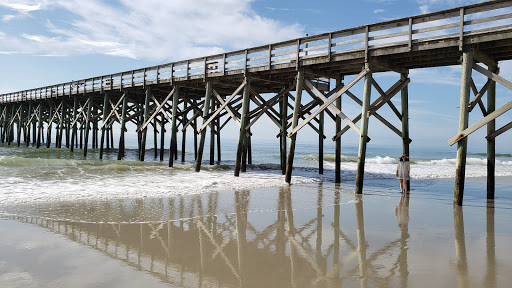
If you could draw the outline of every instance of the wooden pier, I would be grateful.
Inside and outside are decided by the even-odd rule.
[[[362,193],[365,166],[366,144],[369,140],[368,121],[373,116],[401,138],[404,153],[409,154],[408,91],[409,69],[455,65],[462,65],[459,134],[448,141],[451,146],[457,143],[457,167],[453,202],[461,206],[463,197],[467,136],[483,126],[487,125],[488,157],[488,199],[494,198],[495,138],[512,127],[512,122],[496,130],[494,121],[499,116],[512,108],[512,101],[495,110],[495,82],[512,90],[512,83],[498,75],[500,61],[512,59],[512,1],[497,0],[347,29],[226,53],[150,67],[0,95],[0,129],[2,142],[50,147],[53,143],[57,148],[82,149],[85,157],[89,148],[99,148],[102,159],[104,149],[114,149],[114,129],[121,129],[117,145],[119,160],[124,157],[126,124],[130,122],[136,124],[139,140],[139,160],[144,161],[147,133],[153,131],[155,156],[164,161],[164,133],[170,124],[169,167],[178,159],[178,129],[183,133],[181,155],[184,161],[186,132],[192,130],[196,165],[196,171],[200,171],[207,132],[210,131],[210,164],[214,164],[215,147],[219,161],[221,157],[220,133],[229,121],[235,121],[240,129],[234,174],[238,176],[251,162],[251,126],[265,114],[276,125],[280,139],[281,167],[287,183],[291,182],[296,139],[299,131],[307,125],[319,134],[319,173],[323,172],[323,142],[326,137],[324,128],[325,118],[337,122],[332,140],[336,142],[335,182],[340,182],[341,135],[352,128],[360,136],[356,183],[356,193]],[[386,90],[375,81],[372,74],[390,71],[397,72],[397,82]],[[361,114],[352,120],[348,118],[341,105],[343,94],[361,106]],[[378,113],[379,108],[387,105],[402,123],[402,127],[396,127]],[[468,115],[477,105],[484,117],[469,128]],[[481,89],[476,88],[471,76],[474,70],[489,79]],[[358,97],[349,91],[359,81],[364,82],[364,93]],[[401,111],[390,101],[399,92],[401,96]],[[308,103],[302,103],[302,93],[307,93],[313,99]],[[372,86],[379,93],[378,98],[371,101]],[[481,99],[487,93],[487,106]],[[157,136],[162,140],[157,148]]]

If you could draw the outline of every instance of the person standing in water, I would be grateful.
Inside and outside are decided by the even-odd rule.
[[[405,193],[405,192],[409,193],[409,191],[407,191],[407,181],[409,180],[410,176],[410,166],[409,159],[406,154],[403,154],[399,159],[396,172],[396,176],[399,180],[400,182],[400,187],[401,193]]]

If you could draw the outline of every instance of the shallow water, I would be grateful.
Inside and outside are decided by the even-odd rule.
[[[501,201],[496,208],[468,198],[468,206],[454,208],[451,203],[433,193],[418,189],[409,197],[377,190],[358,196],[340,186],[320,182],[272,188],[261,188],[156,198],[85,200],[18,205],[0,220],[0,287],[67,287],[66,282],[74,287],[206,287],[452,287],[507,287],[512,279],[512,230],[510,226],[512,207],[508,201]],[[440,181],[435,186],[447,188],[447,184]]]
[[[65,149],[0,147],[0,287],[341,287],[441,287],[462,286],[507,287],[512,279],[511,223],[512,217],[512,165],[509,154],[500,155],[496,173],[506,178],[497,178],[495,203],[486,204],[486,183],[478,178],[467,178],[463,208],[452,208],[453,178],[455,162],[450,152],[420,151],[412,161],[411,197],[401,197],[394,173],[397,152],[392,149],[368,150],[363,196],[354,195],[356,158],[353,149],[344,149],[341,185],[334,184],[333,157],[326,155],[324,175],[318,175],[318,158],[313,145],[298,145],[291,187],[285,183],[278,164],[279,153],[272,144],[260,143],[254,152],[254,163],[239,177],[233,177],[235,148],[225,142],[222,162],[210,167],[205,158],[201,173],[194,173],[193,153],[186,154],[187,161],[177,163],[171,170],[165,162],[155,161],[149,149],[144,162],[137,162],[137,149],[129,149],[124,161],[117,161],[116,149],[107,151],[102,161],[98,160],[98,151],[91,148],[86,159],[80,149],[71,154]],[[474,154],[468,162],[467,176],[485,176],[483,155]]]

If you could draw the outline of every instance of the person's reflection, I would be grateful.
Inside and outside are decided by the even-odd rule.
[[[410,236],[408,232],[409,214],[409,194],[402,194],[400,198],[398,206],[395,209],[395,213],[398,225],[401,231],[399,260],[399,270],[401,285],[401,287],[408,287],[408,260],[407,258],[408,254],[408,250],[407,241]]]

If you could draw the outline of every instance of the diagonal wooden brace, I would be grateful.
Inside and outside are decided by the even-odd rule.
[[[156,117],[162,108],[162,107],[170,98],[174,94],[176,90],[176,86],[175,85],[171,91],[161,103],[159,103],[155,109],[152,114],[148,119],[139,129],[140,131],[146,128],[153,119],[155,117]],[[165,116],[165,113],[164,114]]]
[[[100,128],[98,129],[102,129],[106,124],[109,120],[112,115],[115,114],[120,121],[120,117],[117,112],[117,107],[121,104],[123,100],[126,96],[125,92],[114,107],[113,105],[112,107],[112,102],[110,102],[112,108],[109,114],[103,122]]]
[[[216,118],[216,117],[229,103],[246,85],[247,83],[247,79],[244,79],[244,80],[242,83],[224,103],[211,115],[209,119],[204,122],[202,126],[198,131],[197,133],[199,134],[208,124]]]
[[[482,119],[466,129],[461,132],[457,135],[448,140],[448,144],[451,146],[469,135],[496,118],[511,109],[512,109],[512,101],[511,101],[506,104],[500,108],[491,113],[490,113]]]
[[[478,104],[484,116],[486,116],[487,112],[483,103],[481,100],[482,97],[486,92],[489,86],[494,82],[490,78],[485,84],[480,91],[478,91],[474,82],[472,78],[471,80],[471,88],[475,96],[471,103],[468,106],[468,110],[470,113],[477,104]]]
[[[318,95],[320,99],[324,100],[324,104],[322,105],[305,119],[305,120],[295,127],[287,136],[290,137],[297,132],[314,118],[321,112],[331,105],[335,107],[332,103],[349,89],[353,86],[367,74],[370,72],[370,68],[366,68],[353,79],[345,86],[335,93],[333,97],[329,99],[325,98],[322,94]],[[351,122],[349,118],[336,108],[339,112],[332,110],[338,113],[335,113],[340,116],[348,125],[347,121]],[[356,131],[360,134],[359,128],[355,124],[351,123],[353,124],[349,124],[353,129],[357,129]]]
[[[381,108],[385,103],[392,105],[390,100],[410,82],[409,77],[405,81],[401,80],[397,81],[394,85],[385,92],[379,87],[377,89],[382,96],[375,100],[370,106],[369,115],[373,115],[386,126],[389,128],[399,136],[402,137],[402,132],[397,128],[390,123],[383,117],[377,113],[377,110]],[[342,136],[350,128],[347,126],[339,131],[333,139],[335,140]],[[351,98],[357,103],[362,106],[362,101],[358,99],[355,95],[347,91],[347,95]],[[360,120],[362,115],[360,114],[354,118],[353,123],[355,123]],[[379,86],[375,82],[374,87]],[[401,117],[400,112],[396,116],[400,115],[399,119]],[[410,138],[409,143],[413,141]]]
[[[240,121],[239,117],[236,116],[229,104],[226,104],[226,110],[234,120],[240,128]],[[215,89],[212,88],[212,93],[221,104],[222,105],[224,105],[225,102]]]

